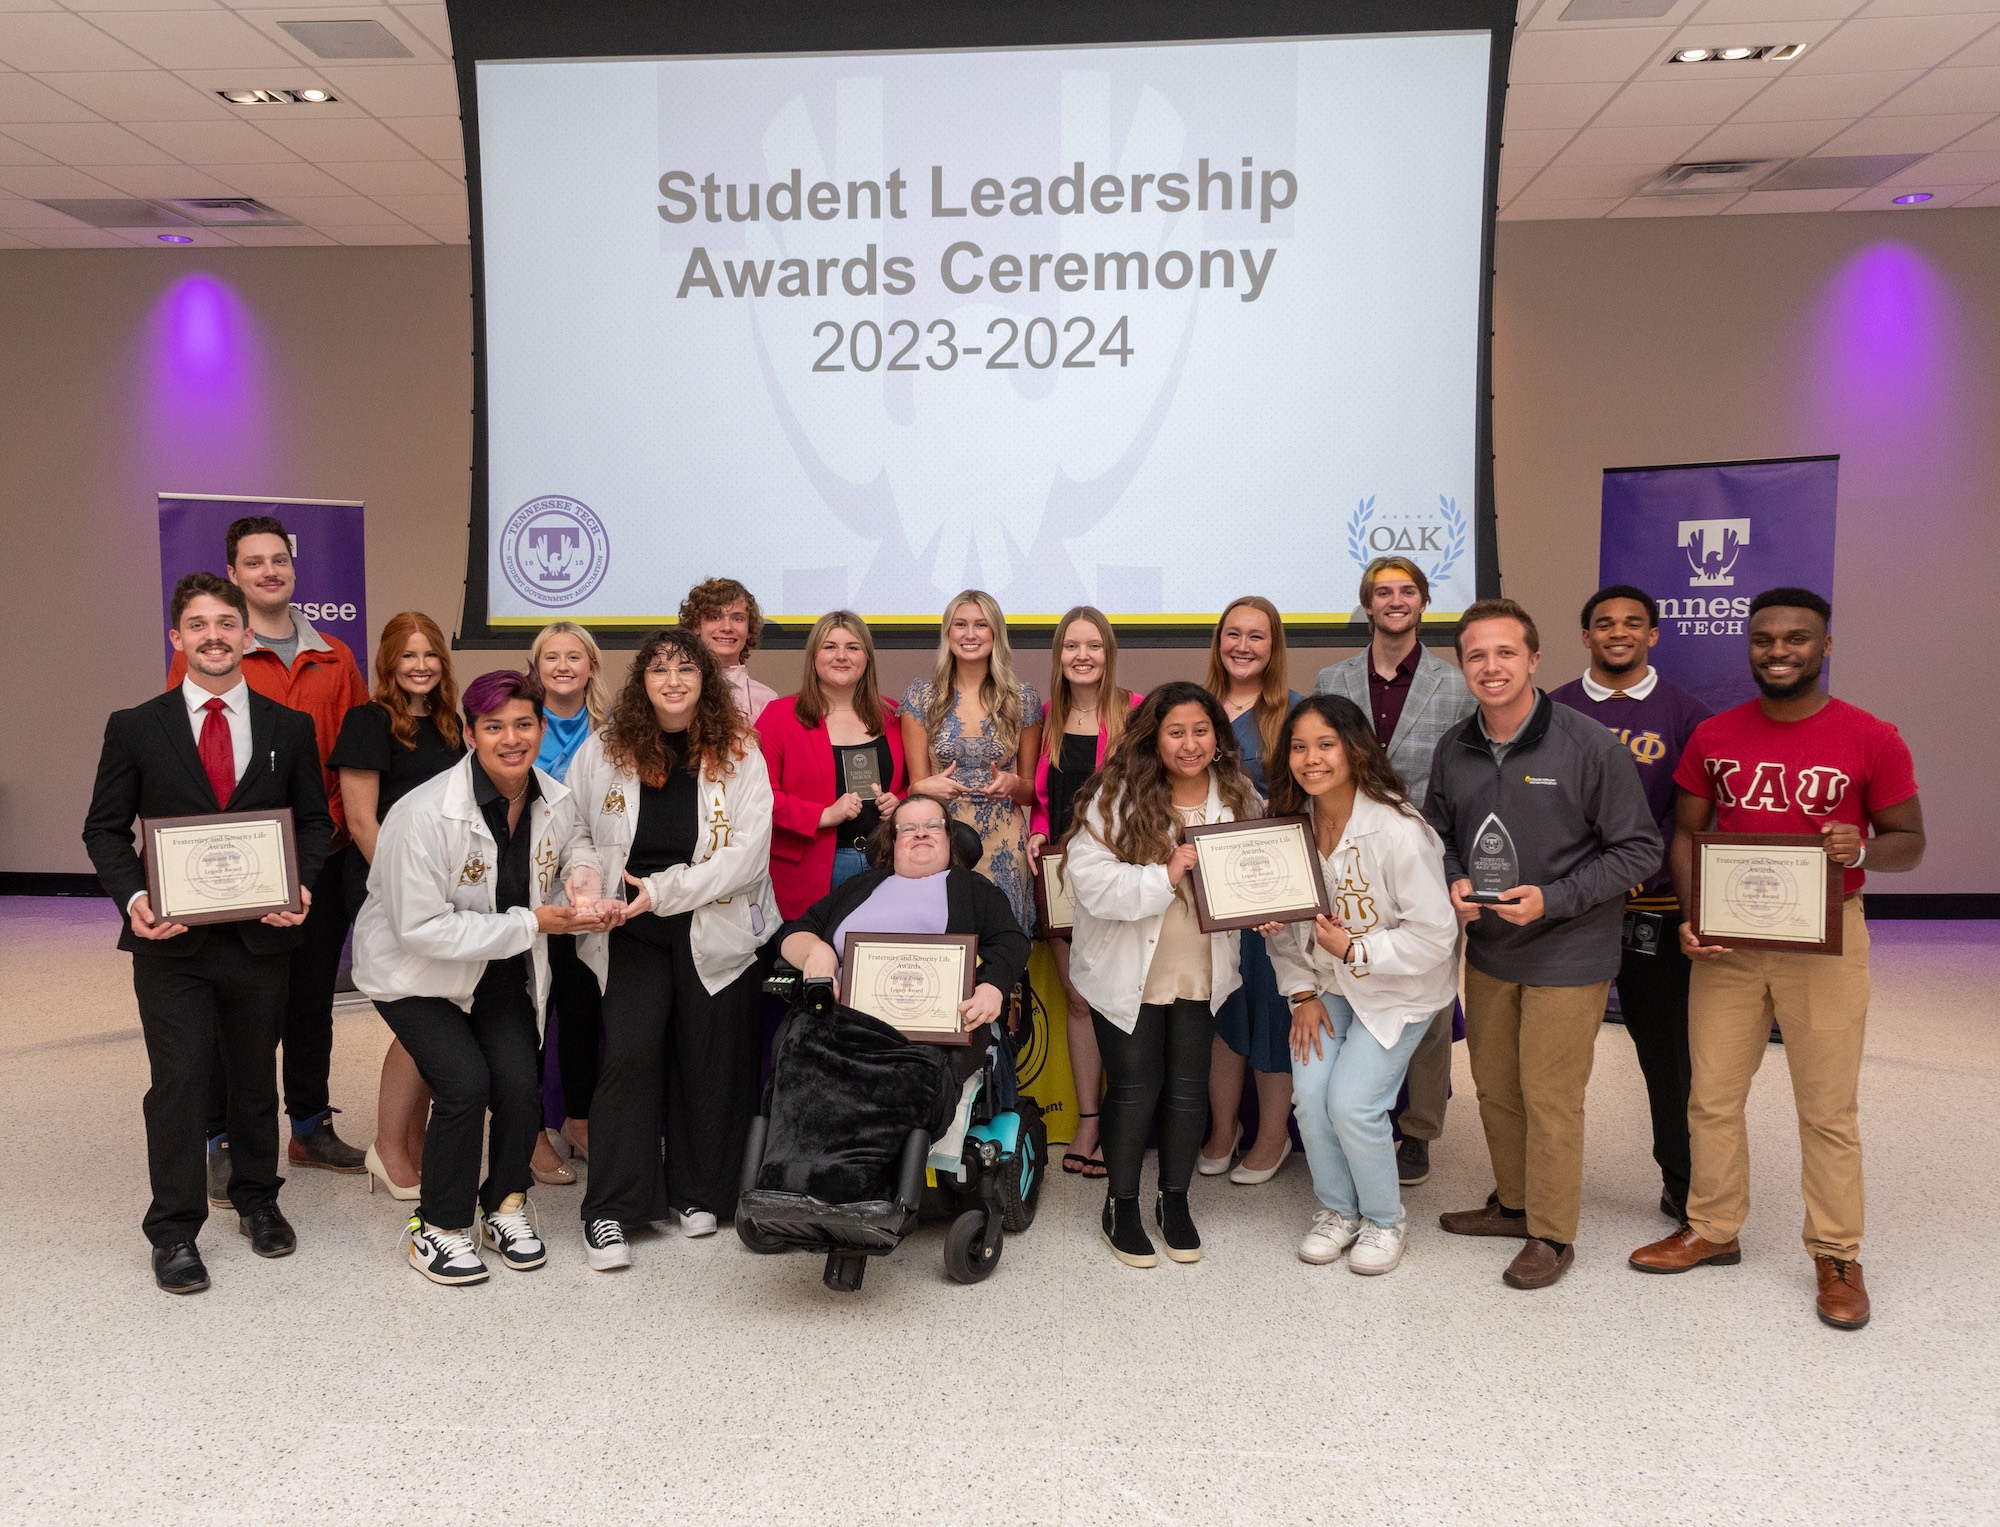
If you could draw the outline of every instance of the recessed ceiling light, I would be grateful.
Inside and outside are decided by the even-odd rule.
[[[1674,61],[1682,63],[1694,63],[1708,60],[1711,56],[1710,50],[1703,48],[1682,49],[1674,55]]]
[[[301,102],[313,104],[326,103],[330,102],[334,99],[329,92],[321,89],[310,88],[295,92],[296,99]]]
[[[193,243],[192,237],[184,235],[168,233],[156,236],[158,241],[169,244],[183,245]]]
[[[1678,49],[1666,62],[1680,64],[1692,64],[1704,62],[1746,62],[1763,60],[1790,61],[1804,51],[1804,44],[1770,45],[1738,45],[1720,47],[1693,47]]]
[[[235,104],[245,105],[250,104],[259,104],[263,93],[255,90],[226,90],[219,92],[225,100]]]
[[[1716,57],[1724,61],[1736,61],[1751,58],[1756,54],[1757,49],[1749,47],[1731,47],[1718,50]]]
[[[1768,55],[1771,61],[1789,61],[1798,57],[1805,51],[1806,45],[1802,43],[1792,43],[1775,48]]]
[[[1915,192],[1897,196],[1893,200],[1895,205],[1904,206],[1924,203],[1933,199],[1933,193],[1925,192]]]
[[[218,90],[217,94],[226,101],[234,105],[309,104],[331,103],[338,99],[328,91],[317,86],[293,91],[239,88]]]

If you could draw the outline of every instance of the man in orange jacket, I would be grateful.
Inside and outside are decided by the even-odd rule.
[[[284,1105],[292,1127],[286,1155],[291,1164],[359,1174],[365,1156],[334,1133],[328,1092],[332,1033],[332,1005],[341,951],[353,912],[345,900],[346,857],[352,852],[336,772],[324,768],[348,710],[370,698],[351,651],[336,637],[318,632],[291,600],[296,584],[292,538],[279,518],[255,515],[232,522],[226,536],[227,575],[247,596],[253,642],[242,663],[242,675],[253,691],[312,717],[334,831],[332,848],[311,888],[312,900],[301,943],[292,955],[288,998],[282,1029]],[[217,1066],[210,1086],[209,1187],[210,1201],[228,1202],[229,1165],[223,1073]],[[167,679],[169,689],[182,682],[186,662],[177,653]]]

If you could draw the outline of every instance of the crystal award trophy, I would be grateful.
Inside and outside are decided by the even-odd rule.
[[[1475,833],[1466,866],[1472,889],[1462,898],[1469,903],[1492,905],[1501,903],[1501,893],[1521,884],[1519,855],[1509,830],[1496,814],[1489,813]]]

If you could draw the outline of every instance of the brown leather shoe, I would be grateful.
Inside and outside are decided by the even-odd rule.
[[[1722,1266],[1735,1265],[1741,1262],[1740,1244],[1734,1236],[1725,1243],[1709,1242],[1684,1223],[1675,1234],[1640,1248],[1628,1258],[1629,1266],[1642,1272],[1668,1274],[1683,1272],[1704,1264]]]
[[[1525,1290],[1544,1288],[1555,1284],[1568,1269],[1574,1260],[1574,1247],[1570,1246],[1558,1253],[1545,1240],[1530,1237],[1503,1274],[1503,1281],[1512,1287]]]
[[[1529,1234],[1526,1215],[1511,1216],[1503,1214],[1496,1195],[1490,1196],[1486,1204],[1475,1210],[1446,1212],[1439,1215],[1440,1227],[1448,1233],[1457,1235],[1526,1238]]]
[[[1861,1263],[1856,1261],[1816,1255],[1814,1259],[1818,1283],[1817,1314],[1822,1322],[1838,1329],[1859,1329],[1867,1324],[1871,1315],[1870,1301],[1864,1285]]]

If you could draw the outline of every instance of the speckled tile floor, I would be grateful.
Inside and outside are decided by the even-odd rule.
[[[1991,1234],[1977,1214],[2000,1152],[2000,926],[1877,923],[1875,999],[1863,1096],[1873,1206],[1866,1264],[1878,1314],[1864,1333],[1834,1333],[1811,1316],[1812,1273],[1798,1241],[1797,1144],[1778,1051],[1752,1097],[1756,1200],[1741,1267],[1664,1280],[1631,1274],[1624,1253],[1663,1232],[1630,1043],[1607,1027],[1592,1085],[1583,1231],[1575,1271],[1553,1291],[1522,1295],[1498,1281],[1510,1247],[1443,1236],[1434,1214],[1478,1202],[1490,1184],[1464,1062],[1433,1181],[1406,1194],[1415,1230],[1404,1267],[1381,1280],[1300,1264],[1291,1251],[1311,1207],[1302,1161],[1258,1190],[1203,1179],[1195,1203],[1210,1254],[1200,1265],[1137,1273],[1115,1265],[1096,1237],[1097,1195],[1060,1176],[990,1282],[964,1289],[944,1280],[935,1228],[873,1267],[860,1297],[828,1295],[813,1259],[751,1257],[731,1239],[645,1238],[629,1273],[597,1276],[583,1266],[575,1188],[537,1190],[554,1257],[542,1271],[459,1292],[432,1288],[400,1262],[398,1210],[355,1178],[295,1172],[282,1200],[302,1239],[293,1259],[259,1262],[221,1211],[202,1239],[215,1287],[178,1301],[152,1289],[142,1235],[144,1058],[108,904],[0,899],[0,1159],[10,1163],[6,1317],[0,1324],[0,1521],[129,1522],[942,1522],[1990,1522],[1999,1520],[2000,1326],[1986,1305]],[[337,1018],[334,1090],[348,1139],[368,1139],[384,1028],[365,1006]]]

